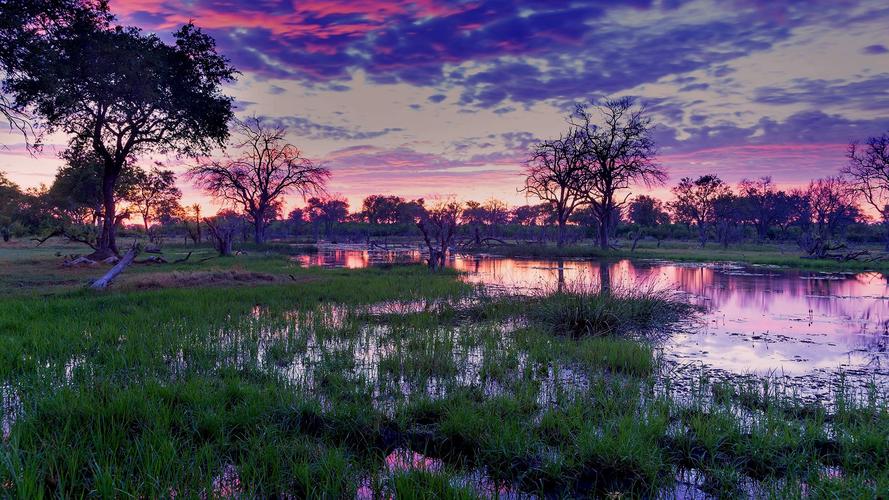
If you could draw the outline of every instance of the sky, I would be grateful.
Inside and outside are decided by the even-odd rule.
[[[226,91],[234,97],[239,117],[256,116],[288,126],[290,141],[333,172],[328,191],[346,197],[355,208],[366,194],[396,194],[407,198],[445,196],[482,201],[494,197],[512,204],[535,203],[518,191],[529,147],[566,129],[566,116],[575,103],[627,95],[641,99],[653,119],[660,161],[670,175],[666,185],[653,191],[663,197],[681,177],[715,173],[728,182],[768,175],[781,186],[803,185],[815,178],[835,174],[843,164],[847,143],[889,131],[889,1],[659,0],[568,1],[228,0],[110,0],[111,8],[121,22],[166,35],[190,19],[216,38],[219,49],[242,74]],[[38,157],[25,153],[20,136],[0,132],[0,169],[25,188],[51,182],[66,138],[52,135]],[[184,201],[215,206],[183,181]],[[187,165],[170,158],[166,164],[181,173]],[[299,206],[302,200],[291,195],[288,206]]]

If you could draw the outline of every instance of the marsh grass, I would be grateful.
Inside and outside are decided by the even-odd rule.
[[[0,495],[31,498],[100,496],[181,497],[313,497],[396,496],[408,498],[493,496],[500,490],[551,497],[620,494],[632,497],[660,497],[673,490],[682,471],[695,471],[696,488],[719,497],[758,496],[874,497],[889,490],[889,405],[884,387],[862,392],[838,384],[828,400],[803,402],[775,381],[716,381],[702,378],[693,389],[672,384],[643,331],[661,327],[691,311],[667,295],[572,290],[529,297],[489,296],[456,280],[454,272],[431,274],[419,267],[396,266],[361,270],[300,269],[283,256],[251,255],[230,260],[216,259],[195,267],[139,273],[196,272],[251,272],[289,278],[265,283],[136,290],[123,286],[100,295],[69,287],[47,297],[29,293],[0,297],[0,386],[3,397],[1,421],[10,425],[0,447]],[[391,462],[393,450],[404,450],[417,459]],[[606,311],[613,316],[604,329],[595,318]]]

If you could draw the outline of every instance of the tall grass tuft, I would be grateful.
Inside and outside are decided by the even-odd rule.
[[[692,311],[692,306],[680,300],[675,291],[654,286],[641,285],[631,288],[608,289],[581,287],[561,291],[540,297],[530,305],[528,316],[530,320],[545,326],[554,334],[576,339],[621,334],[646,332],[678,321]]]

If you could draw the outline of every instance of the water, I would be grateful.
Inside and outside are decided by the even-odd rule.
[[[705,310],[695,321],[667,338],[662,347],[666,359],[685,368],[699,365],[734,373],[765,375],[780,375],[813,381],[826,380],[839,371],[865,378],[885,379],[889,374],[889,276],[874,272],[848,273],[827,273],[735,264],[691,264],[666,261],[624,260],[608,262],[574,259],[555,260],[510,258],[493,256],[456,256],[449,261],[449,266],[466,273],[464,279],[496,289],[515,291],[552,290],[577,284],[597,286],[605,282],[614,288],[642,286],[675,289]],[[297,258],[304,265],[358,268],[380,263],[422,260],[422,255],[417,250],[375,251],[339,246],[324,248],[316,255],[304,255]]]

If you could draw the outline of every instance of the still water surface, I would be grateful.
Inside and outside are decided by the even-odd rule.
[[[783,375],[795,377],[828,376],[839,371],[885,383],[889,374],[889,276],[875,272],[849,273],[827,273],[731,264],[695,264],[647,260],[625,260],[614,261],[525,259],[490,256],[456,256],[449,261],[449,266],[464,272],[466,281],[519,292],[556,289],[561,281],[565,286],[598,284],[606,280],[613,288],[652,287],[675,289],[704,308],[704,313],[691,324],[671,334],[662,346],[665,357],[675,363],[688,366],[699,364],[726,372]],[[417,251],[381,251],[339,246],[322,248],[318,254],[299,256],[303,265],[358,268],[384,262],[419,261],[422,255]]]

